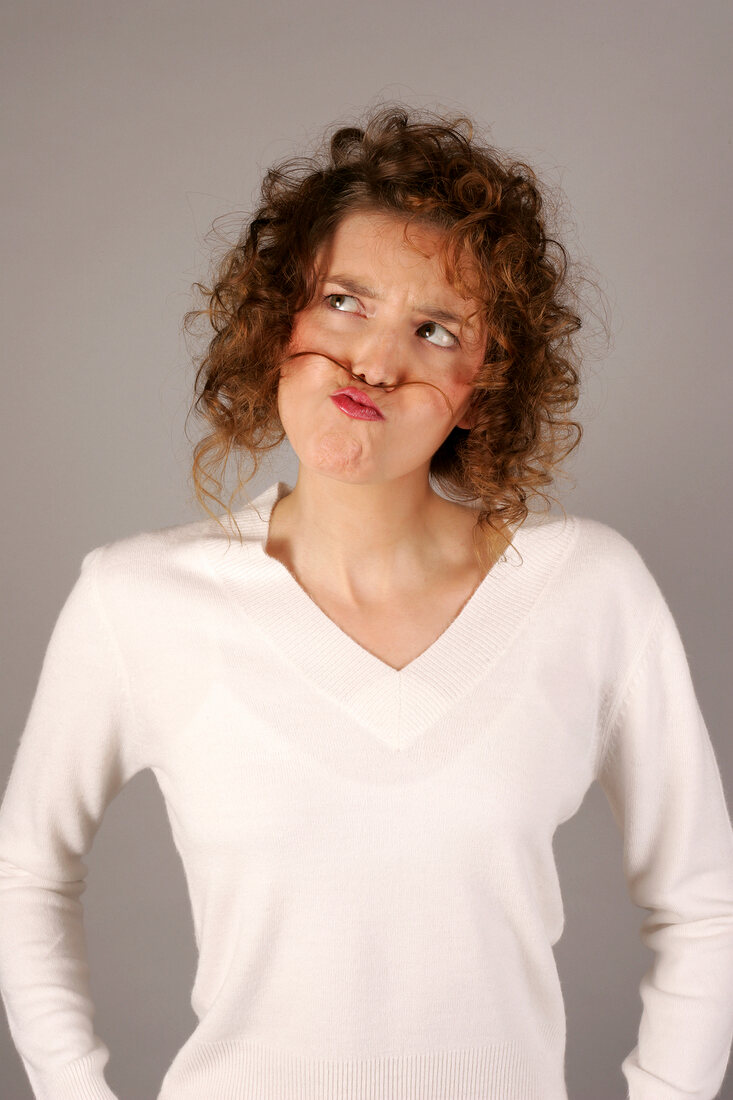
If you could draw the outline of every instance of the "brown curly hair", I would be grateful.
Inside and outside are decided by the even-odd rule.
[[[215,330],[197,369],[193,407],[210,429],[194,448],[193,477],[197,498],[211,516],[205,497],[223,503],[203,482],[223,488],[211,467],[223,472],[231,451],[251,457],[254,467],[231,496],[255,476],[262,456],[286,438],[277,407],[279,370],[286,357],[294,314],[311,302],[316,286],[315,256],[347,214],[359,210],[378,210],[442,229],[444,273],[460,293],[480,300],[488,334],[484,360],[474,382],[470,429],[455,427],[430,460],[430,477],[453,500],[478,502],[476,530],[498,532],[527,518],[527,498],[532,492],[551,502],[542,488],[551,482],[559,464],[580,442],[582,426],[567,416],[579,401],[579,356],[573,336],[582,327],[566,249],[549,235],[546,213],[548,193],[531,167],[475,139],[476,125],[464,116],[451,118],[390,104],[373,110],[355,124],[329,128],[313,156],[283,160],[265,172],[259,208],[213,268],[212,286],[193,284],[204,296],[205,306],[185,313],[184,330],[204,316]],[[467,268],[459,260],[467,255],[476,262]]]

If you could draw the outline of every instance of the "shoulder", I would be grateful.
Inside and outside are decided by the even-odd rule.
[[[617,528],[603,521],[576,513],[533,522],[532,527],[541,530],[547,524],[549,537],[569,526],[567,549],[557,576],[557,582],[564,598],[581,613],[596,614],[606,623],[624,619],[637,624],[648,622],[657,606],[663,599],[659,585],[645,557],[632,539]]]
[[[121,609],[132,606],[151,609],[169,596],[190,594],[205,581],[208,575],[205,548],[220,541],[227,542],[226,535],[214,518],[208,518],[164,527],[141,530],[95,546],[84,555],[81,566],[82,575],[89,572],[103,601]]]
[[[574,551],[579,564],[587,572],[612,581],[617,585],[647,588],[656,586],[650,567],[635,542],[617,528],[595,518],[573,514],[572,519],[577,531]]]

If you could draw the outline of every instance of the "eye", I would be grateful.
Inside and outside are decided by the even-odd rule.
[[[342,293],[332,293],[325,296],[324,301],[328,303],[329,308],[342,312],[358,313],[358,300],[350,295]],[[419,332],[424,329],[433,329],[438,341],[429,341],[436,346],[446,348],[460,346],[460,342],[454,334],[435,322],[426,322],[417,331]],[[343,308],[339,303],[350,302],[354,303],[355,308]]]
[[[359,312],[355,309],[342,309],[341,306],[331,304],[333,299],[356,302],[356,299],[349,295],[338,293],[333,293],[326,296],[325,300],[330,304],[333,309],[344,312]]]
[[[433,329],[440,338],[440,342],[435,346],[446,347],[458,346],[459,342],[457,337],[446,329],[434,322],[427,322],[417,330],[419,332],[425,329]]]

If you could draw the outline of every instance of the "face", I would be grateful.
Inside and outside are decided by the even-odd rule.
[[[470,427],[466,414],[485,347],[484,322],[478,317],[463,323],[479,302],[461,297],[444,278],[437,250],[442,234],[431,227],[410,227],[408,240],[404,237],[405,221],[389,214],[371,211],[348,214],[316,258],[317,288],[313,301],[295,316],[288,352],[305,351],[314,353],[284,360],[277,393],[280,419],[301,465],[327,476],[359,483],[387,481],[411,475],[427,481],[430,459],[455,426]],[[378,419],[356,419],[331,399],[332,393],[352,385],[370,398],[383,415]]]

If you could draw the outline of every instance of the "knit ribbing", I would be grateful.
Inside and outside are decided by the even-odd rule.
[[[528,1061],[520,1043],[513,1041],[481,1047],[346,1061],[302,1058],[257,1043],[231,1040],[199,1046],[190,1051],[184,1070],[169,1074],[157,1100],[219,1100],[351,1100],[479,1100],[568,1100],[562,1078],[540,1075]]]
[[[115,1095],[104,1079],[103,1072],[109,1058],[109,1051],[105,1048],[98,1048],[87,1055],[64,1066],[55,1073],[39,1074],[32,1071],[31,1079],[36,1100],[115,1100]]]
[[[425,651],[400,670],[393,669],[345,634],[313,601],[282,563],[264,553],[270,517],[276,503],[291,489],[279,481],[257,497],[256,508],[248,508],[235,514],[244,539],[242,545],[211,538],[206,548],[240,613],[254,621],[273,644],[322,690],[338,701],[396,752],[409,749],[425,731],[483,676],[523,625],[541,593],[571,549],[578,533],[574,516],[546,522],[532,513],[514,535],[512,547],[504,558],[496,562],[446,630]]]

